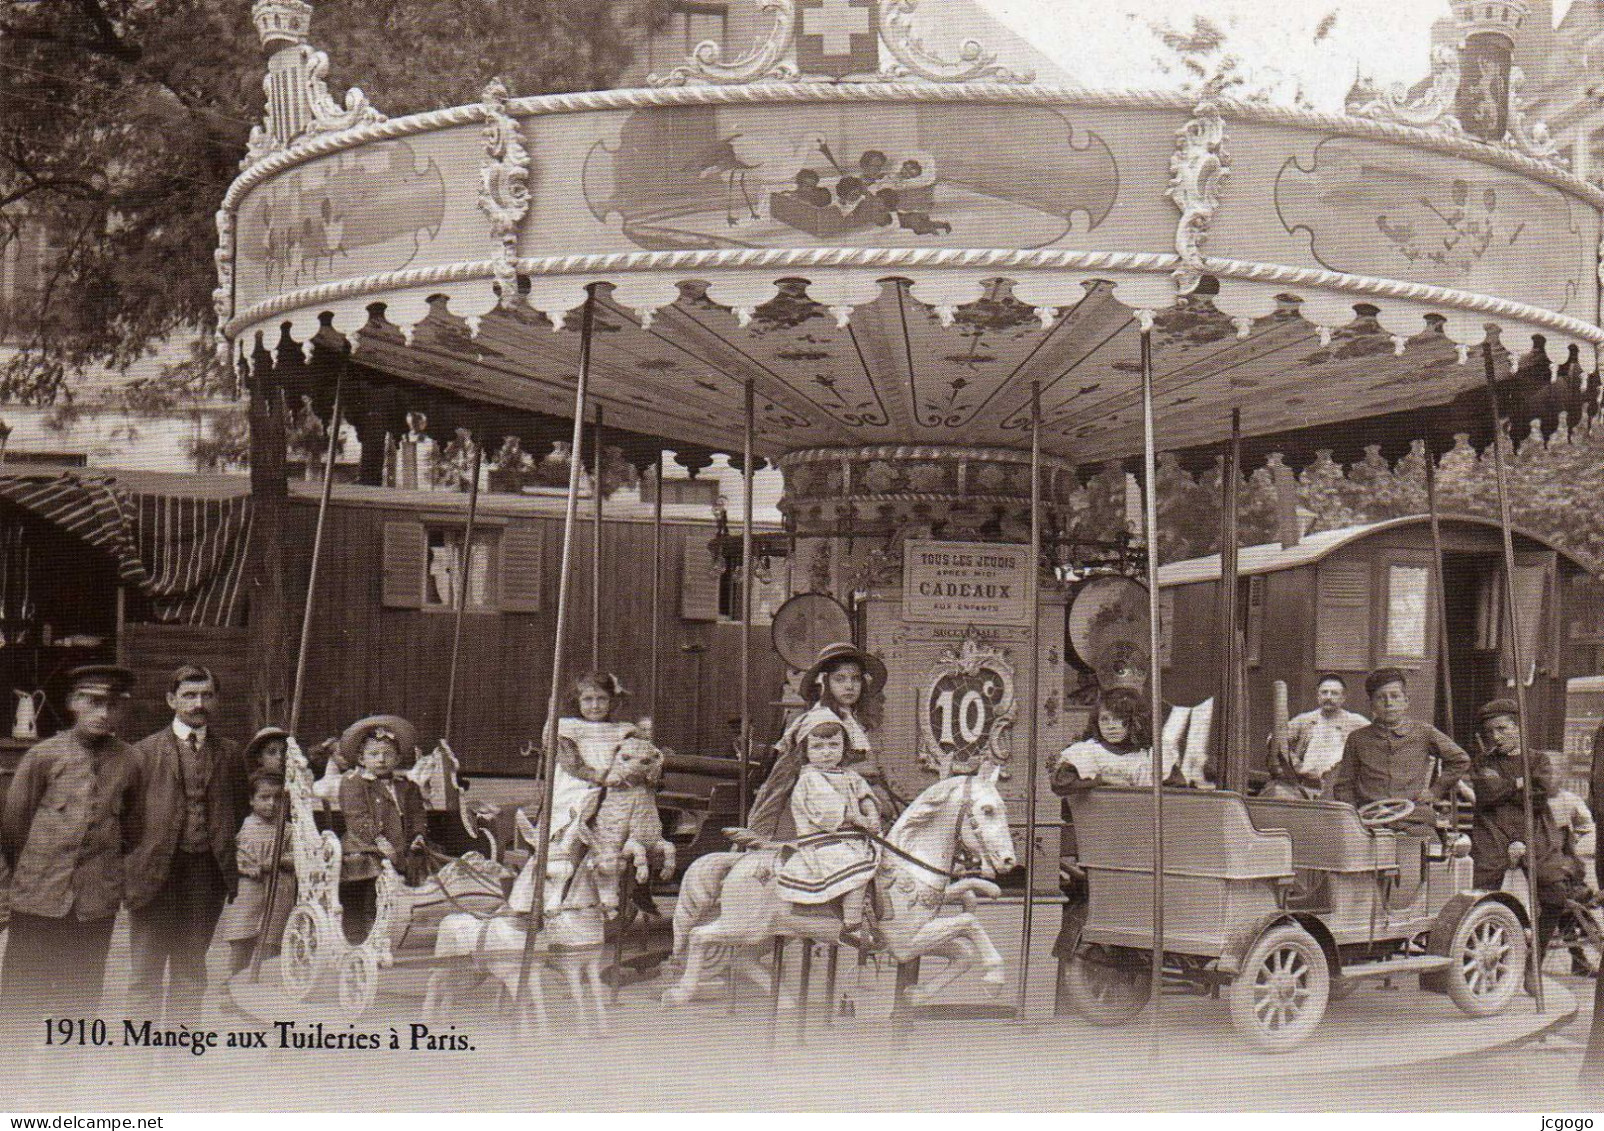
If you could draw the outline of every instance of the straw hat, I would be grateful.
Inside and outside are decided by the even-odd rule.
[[[827,645],[821,649],[814,663],[805,673],[801,682],[802,695],[811,703],[817,701],[823,692],[821,678],[827,669],[847,660],[856,662],[862,670],[867,683],[877,690],[884,690],[888,671],[881,660],[849,643],[841,642]]]
[[[418,732],[411,723],[397,715],[385,714],[367,717],[352,724],[340,737],[338,751],[341,762],[350,767],[358,766],[362,746],[369,735],[377,731],[384,731],[395,738],[398,749],[398,768],[408,767],[416,759],[419,742]]]
[[[248,766],[259,757],[262,749],[268,742],[275,740],[287,740],[290,736],[286,730],[275,726],[265,726],[252,737],[242,752],[242,757]]]

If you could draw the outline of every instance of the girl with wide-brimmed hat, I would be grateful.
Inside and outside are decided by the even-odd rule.
[[[790,798],[806,759],[801,738],[816,721],[819,711],[835,716],[846,732],[847,752],[843,762],[869,783],[883,820],[889,824],[904,806],[889,789],[873,754],[870,733],[878,727],[886,680],[886,667],[880,659],[848,642],[827,644],[802,678],[801,692],[811,707],[791,722],[776,745],[775,764],[755,796],[747,823],[754,832],[772,839],[790,839],[796,833],[790,810]]]

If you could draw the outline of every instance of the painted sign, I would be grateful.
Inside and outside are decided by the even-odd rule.
[[[978,631],[971,628],[959,645],[944,650],[919,695],[920,762],[926,769],[942,774],[975,769],[982,761],[1005,763],[1012,754],[1006,738],[1015,720],[1014,669],[1003,651],[983,642]]]
[[[1028,625],[1031,621],[1031,551],[1027,545],[912,540],[906,544],[904,558],[903,619],[913,622],[976,625]]]
[[[803,74],[824,74],[835,78],[876,73],[879,68],[879,32],[877,0],[799,0],[800,25],[796,39],[797,65]]]

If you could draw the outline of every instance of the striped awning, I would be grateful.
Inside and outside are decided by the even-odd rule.
[[[243,578],[251,534],[251,508],[249,496],[218,498],[133,493],[118,486],[112,476],[69,474],[51,475],[0,475],[0,495],[110,555],[116,561],[120,581],[148,598],[159,622],[212,626],[242,625],[244,617]]]

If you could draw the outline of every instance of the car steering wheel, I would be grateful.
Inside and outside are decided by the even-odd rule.
[[[1412,800],[1401,798],[1385,798],[1368,803],[1358,809],[1358,815],[1362,823],[1368,828],[1383,828],[1392,826],[1410,816],[1416,810],[1416,804]]]

